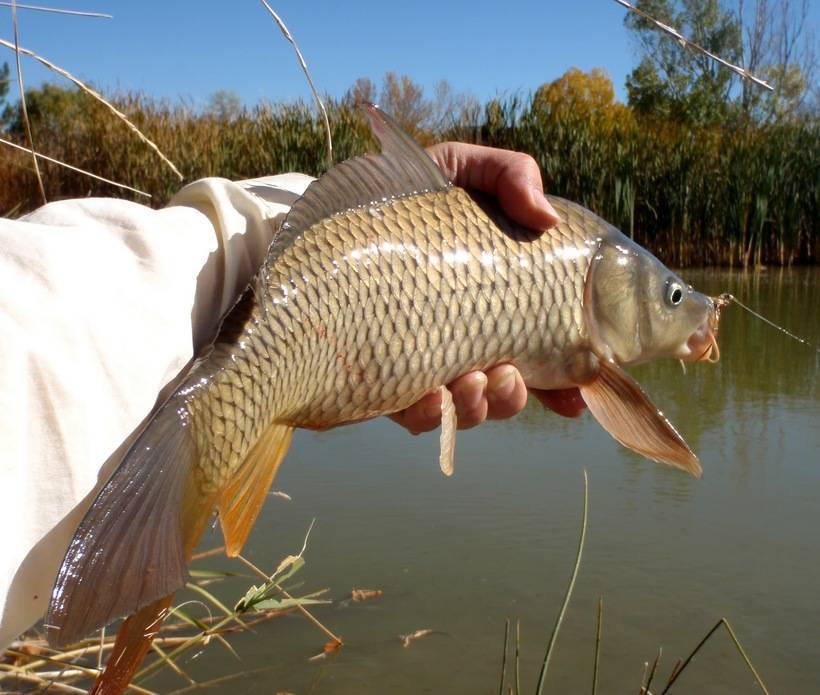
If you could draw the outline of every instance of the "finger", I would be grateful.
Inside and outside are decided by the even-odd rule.
[[[441,395],[439,390],[425,396],[412,405],[405,409],[389,416],[393,420],[414,434],[426,432],[436,429],[441,424]]]
[[[486,372],[488,381],[486,391],[488,406],[488,419],[503,419],[511,417],[519,413],[525,407],[527,399],[527,389],[519,371],[510,364],[496,366]]]
[[[563,416],[572,418],[579,417],[583,412],[586,407],[585,403],[578,388],[569,388],[571,389],[546,390],[530,389],[531,393],[546,407]]]
[[[560,222],[560,217],[544,195],[540,171],[534,159],[527,154],[470,144],[449,142],[432,146],[426,151],[455,185],[481,190],[497,197],[504,211],[514,220],[532,229],[541,230],[554,226]]]
[[[481,423],[486,419],[488,407],[486,393],[488,379],[484,373],[479,371],[469,373],[458,378],[448,386],[452,394],[457,416],[458,429],[468,429]]]

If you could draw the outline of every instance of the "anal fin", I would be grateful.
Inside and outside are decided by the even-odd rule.
[[[268,428],[253,447],[237,471],[220,494],[218,501],[219,515],[225,541],[226,555],[233,557],[239,554],[262,507],[279,466],[287,453],[292,437],[293,427],[275,423]]]
[[[696,477],[700,477],[702,470],[698,459],[671,423],[653,403],[635,380],[614,363],[601,361],[599,374],[590,384],[579,386],[582,396],[593,415],[609,434],[623,445],[646,457],[681,468]]]
[[[445,476],[451,476],[454,471],[454,456],[457,427],[457,419],[456,410],[454,406],[452,394],[446,386],[441,386],[442,410],[442,417],[440,439],[440,469]]]

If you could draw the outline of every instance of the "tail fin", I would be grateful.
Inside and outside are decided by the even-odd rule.
[[[174,593],[187,579],[186,561],[198,539],[212,509],[214,500],[197,499],[192,472],[196,452],[183,396],[174,395],[159,410],[129,450],[86,514],[68,548],[56,580],[46,618],[49,641],[56,645],[67,645],[119,617],[134,613],[144,606]]]

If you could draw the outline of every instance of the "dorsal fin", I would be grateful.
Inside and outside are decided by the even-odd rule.
[[[292,207],[272,245],[270,253],[276,254],[289,245],[294,238],[316,223],[337,213],[371,204],[380,204],[388,200],[449,187],[449,182],[435,163],[417,143],[399,127],[397,123],[376,105],[369,104],[364,108],[371,127],[382,148],[381,155],[367,155],[350,159],[335,166],[309,186],[305,193]]]

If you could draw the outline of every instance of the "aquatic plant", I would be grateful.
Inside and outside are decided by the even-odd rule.
[[[490,100],[480,108],[464,108],[449,119],[445,130],[429,134],[432,140],[456,139],[529,152],[540,165],[547,190],[591,208],[672,265],[784,265],[817,262],[820,209],[820,118],[807,112],[801,119],[761,125],[748,120],[701,127],[638,116],[617,101],[588,110],[567,107],[563,93],[540,90],[531,96],[509,95]],[[180,168],[187,182],[206,175],[240,179],[291,171],[318,175],[327,168],[324,123],[306,103],[263,103],[224,114],[128,93],[110,100]],[[29,114],[40,152],[151,193],[151,205],[162,206],[180,186],[176,176],[102,104],[78,92],[49,85],[29,93]],[[27,211],[41,203],[30,155],[4,148],[0,163],[0,215]],[[375,148],[362,115],[353,101],[327,99],[336,162]],[[47,199],[104,195],[145,199],[43,161],[41,166]],[[23,145],[25,139],[21,126],[12,124],[7,136]]]

